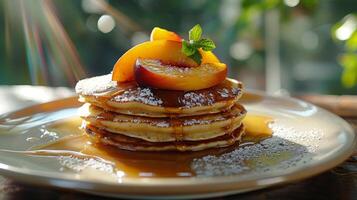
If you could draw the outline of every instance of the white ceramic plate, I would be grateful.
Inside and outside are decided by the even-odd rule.
[[[191,166],[196,175],[195,177],[163,178],[144,177],[138,178],[126,177],[111,168],[109,164],[104,161],[96,161],[76,163],[77,168],[67,162],[63,162],[65,156],[36,156],[24,153],[28,149],[36,145],[41,145],[78,132],[72,128],[78,126],[78,120],[74,120],[72,125],[56,130],[46,130],[53,124],[68,119],[75,119],[79,105],[75,97],[38,105],[7,114],[0,117],[0,174],[25,183],[72,189],[107,196],[138,198],[190,198],[211,197],[244,192],[303,179],[317,174],[332,168],[347,159],[354,149],[356,142],[356,137],[351,127],[339,117],[308,103],[291,98],[267,96],[261,93],[251,92],[241,100],[250,114],[268,115],[276,119],[271,126],[274,132],[273,137],[265,140],[258,144],[241,147],[218,156],[207,155],[192,162]]]

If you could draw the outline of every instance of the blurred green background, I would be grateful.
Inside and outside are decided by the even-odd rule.
[[[73,87],[78,79],[111,72],[113,65],[120,56],[133,45],[148,40],[151,29],[156,26],[162,27],[177,32],[187,39],[187,31],[197,23],[203,27],[204,35],[215,41],[217,47],[214,51],[222,61],[229,65],[229,76],[243,81],[248,88],[265,90],[271,93],[312,93],[339,94],[357,94],[357,17],[353,14],[357,12],[357,4],[355,0],[190,0],[76,0],[2,0],[0,4],[1,31],[0,78],[0,85],[25,84]]]

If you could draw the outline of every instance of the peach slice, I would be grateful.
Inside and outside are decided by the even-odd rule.
[[[159,89],[176,90],[186,91],[197,90],[208,88],[218,84],[224,80],[225,80],[227,73],[227,68],[225,64],[221,63],[206,63],[201,65],[197,67],[180,67],[169,65],[164,64],[158,60],[146,59],[139,59],[136,61],[135,72],[135,79],[139,85],[142,85]]]
[[[161,40],[167,40],[181,42],[182,40],[182,38],[177,34],[171,31],[157,27],[154,27],[152,31],[150,37],[150,41]]]
[[[133,47],[120,57],[114,66],[112,77],[113,81],[125,82],[134,80],[134,69],[135,63],[138,58],[147,59],[159,59],[163,63],[168,64],[172,64],[177,66],[192,67],[197,67],[197,63],[193,60],[181,52],[182,43],[181,42],[165,40],[159,40],[153,41],[145,42]],[[200,50],[202,57],[202,64],[207,63],[218,63],[220,62],[216,56],[212,52]]]

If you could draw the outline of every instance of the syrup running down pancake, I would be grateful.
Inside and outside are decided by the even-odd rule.
[[[89,124],[110,132],[137,138],[151,142],[190,141],[204,140],[220,136],[231,132],[239,127],[243,118],[247,111],[240,105],[236,104],[228,110],[224,112],[212,114],[200,115],[176,118],[154,118],[138,116],[119,114],[102,109],[98,107],[86,104],[81,110],[83,119]]]
[[[218,85],[207,89],[192,91],[176,91],[155,89],[147,87],[138,86],[136,82],[120,83],[111,80],[111,74],[82,80],[77,83],[76,90],[80,97],[80,102],[86,102],[99,107],[119,113],[138,116],[161,117],[176,117],[198,115],[216,113],[230,109],[242,95],[242,83],[232,79],[227,79]]]

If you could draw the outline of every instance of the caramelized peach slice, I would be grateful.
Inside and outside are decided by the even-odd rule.
[[[142,85],[159,89],[176,90],[188,91],[193,90],[198,90],[208,88],[218,84],[224,80],[225,80],[227,72],[227,68],[225,64],[221,63],[206,63],[201,65],[197,67],[180,67],[162,64],[159,60],[143,59],[138,59],[136,63],[135,70],[135,79],[139,85]]]
[[[150,41],[161,40],[166,40],[175,41],[179,42],[182,41],[182,38],[177,34],[173,32],[169,31],[168,30],[157,27],[155,27],[152,31],[150,37]]]
[[[159,59],[163,63],[169,64],[173,64],[178,66],[193,67],[197,67],[198,64],[181,52],[181,47],[182,43],[180,42],[164,40],[153,41],[145,42],[133,47],[120,57],[114,66],[112,77],[113,81],[125,82],[134,80],[134,69],[135,63],[138,58],[149,59]],[[202,56],[202,64],[209,63],[218,63],[220,62],[216,56],[211,52],[199,50]]]

